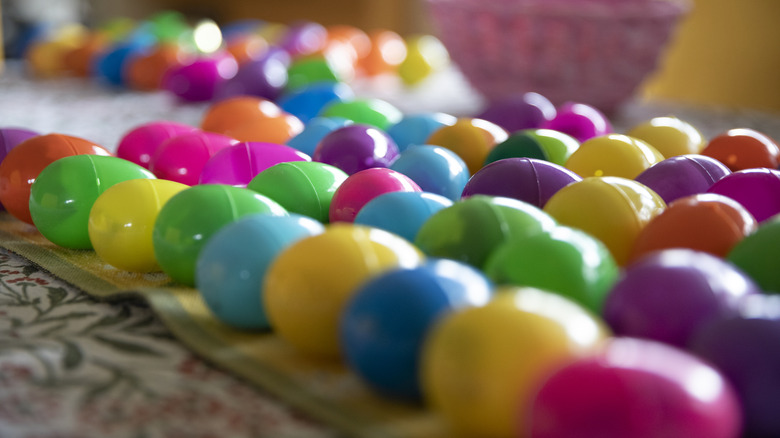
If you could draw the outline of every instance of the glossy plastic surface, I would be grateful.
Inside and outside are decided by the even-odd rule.
[[[159,179],[134,179],[115,184],[98,196],[90,211],[88,221],[88,232],[90,241],[95,252],[101,260],[119,269],[134,272],[152,272],[161,270],[154,255],[152,235],[154,224],[161,208],[171,197],[189,187],[180,183]]]
[[[40,135],[40,133],[28,129],[16,128],[0,128],[0,163],[4,160],[9,151],[25,140]]]
[[[535,92],[528,92],[510,96],[503,99],[490,102],[484,110],[475,117],[495,123],[511,133],[522,130],[540,128],[556,116],[556,107],[545,97]]]
[[[373,98],[365,98],[361,99],[347,100],[342,102],[334,101],[325,106],[319,115],[329,117],[338,117],[353,120],[355,123],[372,125],[382,130],[388,129],[386,128],[397,123],[402,119],[402,114],[400,110],[388,102],[384,100]]]
[[[739,128],[730,130],[711,139],[701,153],[719,160],[733,171],[755,168],[769,168],[776,169],[779,163],[780,155],[780,148],[775,140],[764,134],[753,129]]]
[[[225,53],[215,55],[199,57],[187,63],[168,70],[162,78],[162,88],[184,101],[191,102],[203,102],[212,100],[219,85],[236,75],[239,66],[232,55]]]
[[[386,131],[395,142],[401,152],[414,145],[424,145],[433,132],[444,126],[452,126],[457,120],[455,117],[444,113],[419,113],[415,114],[405,115],[400,121],[388,127]]]
[[[454,201],[460,198],[463,190],[469,179],[469,172],[465,162],[454,152],[441,146],[422,145],[406,148],[390,166],[390,168],[407,176],[417,183],[423,191],[438,194]]]
[[[287,141],[286,144],[310,156],[313,155],[316,148],[320,141],[328,134],[335,130],[354,123],[350,120],[338,118],[320,117],[315,117],[308,121],[301,132]]]
[[[754,168],[734,172],[725,176],[710,186],[707,192],[724,195],[735,200],[745,207],[760,223],[780,213],[780,171],[766,168]]]
[[[470,306],[480,306],[486,304],[492,296],[493,285],[481,272],[467,265],[449,260],[435,259],[427,261],[419,267],[407,269],[395,269],[375,277],[359,288],[348,302],[340,319],[340,338],[346,361],[352,370],[375,390],[382,395],[403,400],[420,401],[422,397],[419,379],[419,359],[425,338],[435,323],[451,312]]]
[[[780,272],[777,268],[777,261],[780,256],[780,217],[776,217],[759,224],[758,228],[754,233],[747,236],[734,246],[727,256],[727,260],[745,272],[765,291],[769,293],[780,293]]]
[[[626,267],[622,277],[615,285],[606,300],[603,313],[604,318],[617,335],[630,336],[652,339],[684,348],[698,329],[718,319],[737,315],[739,310],[739,300],[748,295],[758,293],[759,289],[751,279],[737,268],[722,259],[706,253],[685,249],[668,249],[649,254]]]
[[[281,110],[278,105],[269,100],[251,96],[238,96],[215,103],[206,110],[201,125],[203,130],[230,136],[240,141],[249,141],[266,142],[282,144],[303,130],[303,123],[295,117]]]
[[[485,165],[504,158],[523,157],[541,159],[563,166],[569,158],[580,146],[579,142],[568,134],[548,129],[529,129],[515,132],[504,141],[496,145],[490,152],[485,160]]]
[[[278,101],[278,105],[285,111],[297,117],[308,126],[308,122],[319,115],[324,107],[333,102],[342,102],[354,99],[354,92],[350,86],[341,82],[323,82],[321,83],[314,83],[283,94]]]
[[[143,178],[149,179],[155,177],[152,173],[142,167],[121,158],[107,156],[87,155],[75,155],[57,160],[46,167],[37,177],[31,188],[29,203],[30,214],[34,224],[45,238],[60,246],[73,249],[91,249],[92,245],[89,238],[88,225],[90,211],[99,195],[115,184],[127,180]]]
[[[740,436],[741,422],[740,401],[724,376],[709,364],[692,354],[663,344],[645,340],[628,338],[617,338],[606,343],[602,350],[596,356],[579,359],[557,371],[545,381],[533,402],[530,412],[519,412],[519,416],[528,417],[529,428],[517,431],[519,435],[541,438],[581,437],[686,438],[735,438]]]
[[[309,156],[291,147],[279,144],[259,142],[245,142],[229,146],[219,150],[206,162],[200,175],[199,184],[226,184],[244,188],[257,174],[270,167],[283,162],[300,161],[312,161]]]
[[[558,107],[554,118],[541,127],[562,132],[572,136],[580,142],[583,142],[591,138],[606,135],[614,131],[607,117],[600,111],[593,106],[581,103],[571,102],[567,102]]]
[[[470,174],[476,173],[483,165],[489,153],[495,145],[504,141],[508,138],[507,132],[499,126],[485,120],[472,118],[459,118],[453,126],[445,126],[433,132],[427,140],[426,144],[442,146],[455,152],[467,164]]]
[[[530,286],[557,293],[578,303],[596,314],[600,314],[604,300],[618,277],[619,269],[609,250],[597,239],[581,231],[559,225],[549,232],[515,237],[497,246],[485,263],[484,270],[485,274],[498,284],[512,284],[520,286]]]
[[[452,201],[442,196],[431,193],[421,192],[411,192],[402,191],[385,193],[374,198],[363,206],[355,218],[353,223],[379,228],[393,233],[413,242],[422,224],[438,211],[452,205]]]
[[[263,304],[273,330],[283,340],[307,355],[321,357],[336,358],[342,355],[338,331],[339,321],[347,303],[361,285],[371,278],[394,268],[414,268],[423,261],[423,257],[417,249],[404,239],[379,229],[349,224],[335,224],[327,227],[322,234],[302,239],[281,252],[268,269],[264,282]]]
[[[540,208],[559,190],[569,184],[583,180],[580,176],[565,168],[547,161],[530,158],[507,158],[488,164],[474,174],[465,186],[462,194],[463,198],[479,194],[491,196],[499,196],[511,198],[526,202]]]
[[[353,124],[336,129],[324,136],[318,144],[312,156],[313,160],[332,165],[339,168],[350,175],[371,168],[384,168],[389,167],[399,154],[398,148],[393,140],[387,134],[373,126],[362,124]]]
[[[653,165],[638,175],[635,180],[645,185],[657,193],[668,204],[675,200],[683,197],[706,192],[714,183],[732,172],[727,167],[716,159],[702,155],[690,154],[671,157]]]
[[[267,56],[254,60],[250,60],[239,65],[236,74],[232,77],[219,83],[216,88],[214,99],[221,100],[237,96],[254,96],[275,101],[284,90],[288,80],[286,63],[278,57]]]
[[[296,161],[277,164],[261,172],[251,180],[247,187],[274,200],[290,212],[308,216],[324,223],[329,222],[329,211],[333,196],[340,185],[347,179],[348,175],[339,169],[324,163],[303,161]]]
[[[170,138],[159,145],[155,151],[149,163],[149,169],[159,178],[175,181],[191,186],[198,184],[202,170],[210,158],[220,150],[239,142],[235,139],[219,134],[201,131],[194,131]]]
[[[667,159],[675,156],[701,153],[706,145],[706,141],[702,134],[691,124],[676,117],[670,116],[663,116],[650,119],[633,127],[627,132],[628,136],[642,140],[654,147]]]
[[[163,82],[163,78],[167,71],[175,68],[181,65],[185,60],[184,50],[176,44],[167,43],[169,44],[159,44],[152,48],[139,53],[128,60],[125,73],[125,82],[128,87],[137,90],[149,91],[161,89]]]
[[[628,261],[633,244],[640,232],[652,218],[661,213],[666,207],[665,202],[649,188],[632,180],[616,177],[590,177],[562,188],[552,196],[544,207],[544,211],[557,220],[560,224],[580,229],[602,241],[609,249],[619,265],[623,265]]]
[[[36,178],[44,168],[53,162],[61,158],[74,155],[87,154],[110,156],[110,152],[103,147],[81,138],[60,134],[50,134],[28,138],[12,149],[0,164],[0,201],[9,213],[20,220],[32,224],[29,207],[30,189]]]
[[[262,304],[263,280],[269,266],[280,252],[298,240],[321,233],[324,229],[322,225],[313,219],[298,215],[278,216],[263,214],[250,214],[221,228],[204,246],[197,260],[195,284],[208,307],[219,320],[233,327],[247,330],[264,330],[269,328],[267,316]]]
[[[550,231],[556,226],[555,221],[540,209],[527,203],[508,198],[483,196],[477,195],[454,203],[451,207],[440,210],[421,226],[414,243],[425,253],[430,256],[455,259],[469,264],[481,269],[490,255],[500,244],[515,237],[530,235]]]
[[[132,129],[122,136],[116,150],[116,155],[121,158],[125,159],[148,169],[152,157],[160,144],[169,139],[177,136],[197,130],[197,128],[180,123],[168,121],[156,121],[143,124]]]
[[[398,172],[384,168],[369,168],[349,176],[336,190],[331,201],[329,212],[329,222],[352,222],[363,206],[376,197],[385,193],[403,191],[410,192],[421,191],[420,187],[408,177]]]
[[[517,413],[526,411],[541,380],[564,362],[593,351],[607,335],[604,325],[594,316],[573,302],[555,294],[532,288],[504,287],[497,290],[493,299],[484,306],[467,308],[444,317],[434,328],[426,340],[422,355],[421,370],[423,390],[427,402],[451,425],[458,436],[499,437],[513,436],[514,430],[525,430],[525,420]]]
[[[653,147],[641,140],[618,134],[609,134],[605,136],[595,137],[583,142],[577,150],[573,153],[565,163],[565,167],[584,177],[597,176],[615,176],[624,178],[633,179],[648,168],[664,159],[662,155]]]
[[[153,232],[153,244],[155,256],[162,270],[176,282],[186,286],[194,286],[196,262],[201,250],[211,236],[224,226],[247,214],[260,213],[282,216],[289,214],[283,207],[266,197],[247,189],[221,185],[201,185],[192,187],[175,194],[161,209],[155,222]]]

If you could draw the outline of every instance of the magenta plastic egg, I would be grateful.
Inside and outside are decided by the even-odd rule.
[[[237,73],[238,65],[235,59],[229,55],[222,54],[209,57],[201,57],[187,64],[176,67],[165,73],[161,87],[184,101],[199,102],[208,101],[214,98],[218,86],[225,81],[233,77]]]
[[[353,124],[336,129],[325,136],[317,146],[312,157],[316,161],[332,165],[351,175],[366,169],[379,167],[388,168],[399,154],[398,148],[392,138],[380,129],[369,125]]]
[[[329,213],[330,222],[342,221],[347,222],[353,222],[355,217],[364,205],[381,194],[398,191],[421,191],[420,187],[408,177],[390,169],[376,167],[364,170],[349,176],[336,190],[331,201]]]
[[[704,155],[690,154],[670,157],[651,166],[638,175],[634,180],[645,185],[654,191],[668,204],[677,199],[696,194],[704,193],[715,183],[732,172],[727,167],[715,159]]]
[[[219,134],[201,131],[196,131],[177,136],[167,140],[158,147],[149,163],[149,168],[158,178],[170,180],[192,186],[198,184],[202,170],[210,158],[218,151],[239,142],[235,139]]]
[[[583,180],[580,176],[565,168],[547,161],[529,158],[509,158],[493,162],[482,168],[470,178],[463,191],[462,196],[466,197],[478,194],[493,196],[499,196],[517,199],[541,208],[553,194],[570,183]]]
[[[197,130],[197,128],[180,123],[168,121],[155,121],[138,126],[132,129],[125,134],[120,141],[116,151],[117,156],[137,164],[148,169],[150,161],[156,150],[161,144],[167,140],[176,136]]]
[[[612,132],[612,127],[607,117],[597,109],[592,106],[581,103],[569,102],[560,106],[557,110],[556,116],[541,127],[562,132],[572,136],[580,142],[583,142],[591,138],[608,134]]]
[[[287,83],[287,65],[284,60],[276,56],[266,56],[260,59],[248,61],[239,66],[236,75],[218,84],[215,91],[215,100],[219,100],[242,95],[255,96],[271,100],[275,100],[279,97]]]
[[[600,353],[589,357],[579,358],[555,372],[545,380],[531,405],[530,412],[520,412],[521,423],[530,424],[529,430],[518,430],[518,436],[531,436],[535,438],[593,437],[610,438],[736,438],[740,436],[741,422],[740,402],[731,386],[720,372],[696,356],[673,347],[651,341],[628,338],[618,338],[607,342]]]
[[[780,212],[780,171],[767,168],[754,168],[734,172],[724,177],[715,183],[707,191],[727,196],[737,201],[743,206],[760,222],[767,220]]]
[[[262,142],[243,142],[219,150],[206,162],[200,176],[200,184],[226,184],[245,188],[253,178],[264,170],[282,162],[301,161],[311,161],[309,156],[291,147],[278,144]]]
[[[713,321],[738,315],[740,300],[749,295],[761,292],[755,283],[739,269],[724,260],[710,254],[686,249],[667,249],[648,254],[626,267],[624,273],[611,290],[604,304],[603,317],[617,335],[647,338],[682,347],[686,346],[690,339],[700,328]]]

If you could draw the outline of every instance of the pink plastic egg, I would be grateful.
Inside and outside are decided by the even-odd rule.
[[[219,134],[199,131],[195,131],[168,139],[159,146],[150,160],[149,168],[158,178],[170,180],[191,186],[198,184],[201,173],[206,163],[217,151],[239,142],[235,139]]]
[[[422,191],[416,183],[405,175],[390,169],[377,167],[360,171],[348,177],[335,192],[330,204],[329,217],[330,222],[342,221],[347,222],[353,222],[355,217],[362,207],[377,196],[385,193],[399,191]]]
[[[206,163],[200,175],[200,184],[224,184],[242,187],[246,187],[253,178],[264,170],[279,163],[295,161],[311,161],[310,157],[304,153],[285,145],[263,142],[242,142],[222,149],[215,153]]]
[[[165,141],[173,137],[196,130],[197,128],[184,124],[168,121],[154,121],[134,128],[127,132],[122,138],[117,148],[116,155],[120,158],[125,159],[148,169],[151,158],[158,147]]]

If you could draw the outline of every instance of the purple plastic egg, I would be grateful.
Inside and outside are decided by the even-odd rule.
[[[156,121],[147,123],[132,129],[124,135],[120,141],[116,151],[117,157],[125,159],[148,169],[151,158],[158,147],[165,141],[176,136],[197,130],[197,128],[185,124],[168,121]]]
[[[686,249],[669,249],[651,253],[626,266],[623,274],[613,287],[606,299],[603,310],[604,319],[618,335],[647,338],[682,347],[686,346],[693,335],[703,326],[712,321],[737,315],[739,311],[740,300],[749,295],[759,293],[759,289],[751,279],[735,266],[713,255]]]
[[[287,65],[280,57],[267,56],[260,59],[246,62],[239,67],[237,73],[231,78],[218,84],[215,94],[215,99],[220,100],[232,97],[244,95],[255,96],[275,101],[283,91],[287,83]]]
[[[539,128],[556,116],[555,106],[545,97],[537,93],[528,92],[492,102],[476,117],[495,123],[511,133],[519,130]]]
[[[312,157],[314,161],[322,162],[334,166],[351,175],[363,170],[377,167],[388,168],[399,155],[399,150],[392,138],[383,131],[373,126],[361,124],[353,124],[336,129],[325,136],[317,146]]]
[[[238,68],[236,60],[230,55],[221,54],[208,57],[198,58],[191,62],[171,69],[164,76],[162,82],[162,88],[170,92],[182,100],[192,102],[200,102],[212,100],[215,95],[217,88],[220,84],[236,75]]]
[[[306,21],[292,24],[282,37],[280,46],[287,51],[293,57],[297,57],[301,55],[309,55],[314,53],[321,49],[325,45],[328,35],[327,29],[320,24],[313,22]]]
[[[734,387],[741,401],[744,424],[744,436],[755,437],[780,437],[780,417],[776,414],[780,401],[780,297],[766,295],[751,297],[761,312],[748,312],[744,316],[717,321],[703,328],[692,340],[690,346],[692,351],[711,363],[721,371]]]
[[[502,159],[491,163],[481,169],[470,178],[463,191],[462,197],[466,197],[479,194],[483,195],[509,197],[520,200],[541,208],[546,204],[547,200],[559,190],[572,182],[582,181],[581,177],[575,173],[559,165],[543,160],[522,157]]]
[[[653,165],[637,176],[635,180],[645,185],[654,191],[668,204],[679,198],[706,192],[712,185],[727,175],[731,174],[730,170],[718,160],[703,155],[693,154],[687,154],[668,158]]]
[[[195,131],[177,136],[167,140],[158,147],[149,163],[149,168],[158,178],[170,180],[192,186],[198,184],[202,170],[207,162],[217,151],[237,143],[236,139],[219,134],[201,131]]]
[[[264,142],[243,142],[223,148],[215,153],[205,164],[200,175],[200,184],[225,184],[240,187],[246,187],[255,176],[264,170],[279,163],[295,161],[312,161],[309,156],[289,146]]]
[[[734,172],[724,177],[710,187],[707,192],[724,195],[737,201],[749,211],[759,223],[780,213],[780,171],[767,168],[753,168]]]
[[[10,150],[20,143],[29,138],[40,135],[39,133],[31,130],[19,128],[0,128],[0,161],[1,163]]]
[[[556,116],[551,120],[545,123],[541,128],[556,130],[570,135],[576,139],[581,143],[591,138],[608,134],[613,131],[610,123],[608,119],[604,114],[594,107],[586,104],[573,102],[568,102],[561,105],[557,110]]]

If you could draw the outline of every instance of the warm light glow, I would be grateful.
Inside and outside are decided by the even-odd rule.
[[[203,20],[196,25],[193,31],[193,39],[196,47],[200,52],[207,53],[212,53],[217,51],[222,45],[223,41],[221,32],[218,25],[213,20]]]

